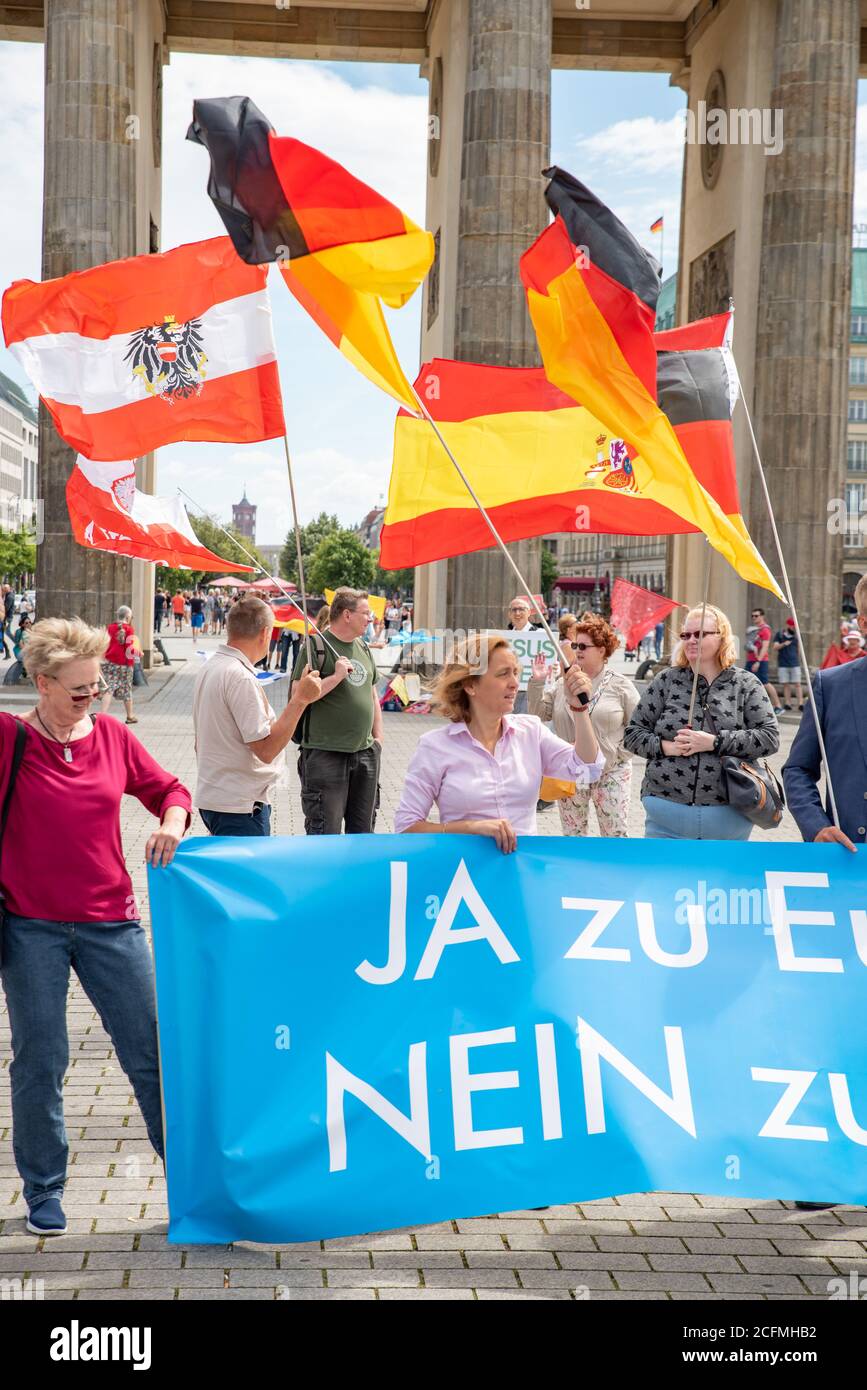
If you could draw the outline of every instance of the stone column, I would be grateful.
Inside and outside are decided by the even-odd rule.
[[[756,354],[755,425],[810,662],[816,661],[839,625],[843,537],[828,532],[828,506],[832,499],[844,497],[854,158],[860,30],[859,0],[778,0],[771,105],[784,111],[784,149],[767,160]],[[756,479],[752,485],[751,530],[769,565],[778,568],[766,511]],[[783,610],[761,590],[751,589],[751,601],[760,603],[776,623]]]
[[[445,163],[461,153],[458,206],[429,180],[429,208],[441,227],[441,322],[425,330],[423,348],[462,360],[514,366],[537,365],[539,360],[518,271],[519,257],[548,221],[541,171],[549,163],[550,119],[551,0],[451,0],[449,12],[439,17],[430,55],[441,45],[445,107],[439,183],[451,183],[451,170]],[[504,625],[506,605],[519,586],[498,549],[452,559],[418,574],[427,624],[461,629]],[[520,542],[511,548],[533,592],[539,590],[539,540]],[[455,129],[454,115],[457,80],[454,64],[464,62],[462,135]]]
[[[151,44],[147,48],[148,79],[136,71],[145,61],[136,37],[144,19],[159,15],[154,35],[161,44],[161,11],[145,0],[45,0],[45,153],[42,275],[47,279],[148,250],[149,210],[136,192],[144,162],[152,169],[159,161],[148,146],[158,103],[151,101]],[[74,451],[60,440],[44,408],[40,409],[39,475],[44,506],[44,540],[37,552],[37,603],[40,616],[81,616],[93,623],[111,621],[118,605],[131,602],[133,587],[133,561],[83,549],[72,539],[65,500],[65,485],[74,461]],[[146,631],[148,614],[135,613],[137,625]]]

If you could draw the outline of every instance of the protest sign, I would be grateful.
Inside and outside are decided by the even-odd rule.
[[[735,1197],[864,1202],[867,1149],[867,1062],[862,1038],[867,972],[865,856],[830,845],[522,837],[509,857],[483,837],[379,836],[192,840],[181,846],[170,868],[150,871],[166,1122],[171,1242],[298,1241],[648,1190],[691,1191]]]

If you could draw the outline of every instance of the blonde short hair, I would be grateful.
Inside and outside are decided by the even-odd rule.
[[[501,636],[479,634],[458,645],[434,683],[431,692],[431,704],[433,709],[453,722],[466,721],[470,712],[470,699],[463,685],[469,680],[478,679],[487,671],[491,656],[500,649],[507,649],[518,666],[518,660],[508,640]]]
[[[715,606],[708,604],[705,611],[705,618],[703,626],[707,625],[708,617],[714,622],[721,635],[721,640],[717,656],[721,668],[725,669],[736,664],[737,652],[731,624],[726,614]],[[676,667],[688,667],[683,641],[677,641],[670,664]],[[685,616],[685,623],[694,616],[701,617],[702,605],[690,609]]]
[[[862,617],[867,617],[867,574],[864,574],[855,587],[853,598],[859,615]]]
[[[30,631],[27,646],[27,670],[32,679],[40,675],[54,676],[70,662],[80,659],[102,659],[107,649],[109,640],[105,628],[92,627],[77,617],[71,620],[60,618],[45,618],[34,624]]]

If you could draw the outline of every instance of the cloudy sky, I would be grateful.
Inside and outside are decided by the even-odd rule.
[[[252,97],[282,134],[292,134],[322,149],[395,202],[420,224],[424,224],[427,88],[413,65],[334,64],[176,54],[164,72],[162,249],[222,233],[224,229],[205,192],[208,159],[203,149],[184,140],[193,97],[245,92]],[[270,286],[285,408],[302,522],[325,508],[350,525],[386,496],[395,406],[361,377],[318,331],[272,271]],[[555,71],[552,92],[552,157],[587,182],[658,257],[661,239],[649,236],[649,226],[661,213],[665,219],[665,275],[675,269],[681,177],[680,118],[685,96],[662,75]],[[0,72],[4,93],[4,138],[0,161],[0,186],[14,195],[15,214],[0,222],[0,289],[19,277],[40,278],[42,163],[42,47],[0,43]],[[244,489],[258,508],[257,539],[263,544],[282,542],[289,525],[288,488],[281,440],[253,446],[175,445],[158,454],[158,490],[172,493],[179,484],[208,510],[225,520]],[[419,364],[420,294],[398,313],[388,313],[392,337],[410,380]],[[867,141],[860,141],[856,221],[867,221]],[[25,386],[27,382],[13,357],[0,345],[0,369]],[[859,109],[859,130],[867,118],[867,106]]]

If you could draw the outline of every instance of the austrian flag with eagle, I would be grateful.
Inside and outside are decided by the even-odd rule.
[[[200,392],[205,378],[207,357],[203,349],[202,324],[200,319],[179,325],[174,316],[169,313],[161,324],[140,330],[133,334],[125,360],[130,360],[133,373],[141,377],[149,395],[159,394],[171,405],[176,398],[181,399]]]
[[[267,268],[242,263],[227,236],[168,251],[121,260],[45,282],[17,281],[3,295],[2,320],[5,340],[30,377],[63,439],[89,460],[114,461],[141,456],[160,446],[182,441],[256,442],[282,435],[285,428],[266,282]]]

